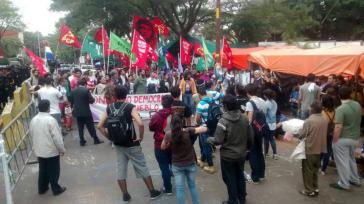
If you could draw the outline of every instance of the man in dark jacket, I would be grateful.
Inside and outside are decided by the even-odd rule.
[[[84,138],[84,126],[85,124],[87,128],[90,135],[94,140],[94,144],[96,145],[104,142],[100,141],[96,133],[95,127],[94,127],[92,115],[89,104],[93,104],[95,101],[91,94],[85,86],[86,86],[86,79],[83,78],[78,81],[78,87],[72,91],[70,99],[72,110],[73,108],[73,115],[75,118],[76,116],[79,133],[80,143],[81,146],[85,146],[86,142]]]
[[[171,151],[167,149],[168,150],[162,150],[161,147],[162,142],[165,136],[166,128],[170,127],[169,122],[170,124],[171,119],[167,118],[172,114],[171,107],[174,98],[170,95],[163,96],[161,101],[163,108],[157,112],[153,115],[150,121],[149,126],[150,131],[154,132],[154,147],[155,156],[160,168],[164,185],[164,191],[167,195],[171,195],[172,193],[171,175],[172,169],[171,170],[172,162],[172,158]]]
[[[253,139],[253,131],[249,124],[248,118],[240,112],[235,96],[229,94],[224,97],[222,102],[225,110],[226,111],[218,122],[214,137],[208,138],[208,142],[217,145],[221,145],[220,150],[222,178],[227,187],[229,199],[222,203],[231,204],[245,203],[246,191],[243,172],[244,172],[244,165],[246,153],[248,149],[249,144],[251,144]]]

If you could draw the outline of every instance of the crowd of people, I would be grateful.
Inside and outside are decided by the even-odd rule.
[[[362,91],[345,80],[341,80],[341,76],[330,75],[327,80],[323,78],[316,79],[313,74],[308,75],[304,83],[296,82],[285,102],[278,76],[268,70],[263,71],[257,70],[253,72],[253,82],[245,85],[235,82],[233,73],[221,73],[211,70],[200,72],[186,69],[182,74],[175,70],[168,72],[151,71],[149,74],[142,70],[137,74],[130,74],[124,69],[115,69],[105,75],[101,70],[92,75],[89,71],[83,72],[79,69],[74,69],[71,76],[68,72],[61,73],[56,77],[47,74],[43,79],[37,76],[36,71],[32,73],[32,82],[36,87],[34,91],[39,100],[38,106],[40,112],[31,123],[42,124],[42,129],[31,127],[30,130],[40,164],[38,188],[40,194],[47,192],[49,182],[55,196],[67,190],[58,184],[59,170],[59,158],[65,151],[61,135],[67,132],[53,126],[62,127],[62,117],[65,122],[70,109],[77,122],[80,146],[86,146],[83,129],[85,124],[95,145],[103,143],[96,132],[89,105],[95,101],[92,94],[103,95],[106,99],[108,104],[105,112],[97,126],[100,133],[113,143],[117,161],[117,181],[125,202],[131,201],[131,196],[127,188],[127,178],[128,162],[131,162],[138,177],[143,179],[150,193],[150,199],[156,199],[163,193],[167,195],[173,195],[171,179],[174,178],[178,203],[182,204],[186,202],[185,189],[185,180],[191,194],[192,204],[200,203],[196,182],[196,172],[199,166],[207,174],[215,174],[217,169],[213,154],[216,148],[220,146],[220,165],[222,177],[228,191],[228,199],[222,203],[242,204],[246,202],[246,177],[244,173],[244,164],[248,159],[251,169],[251,179],[254,184],[263,183],[266,179],[265,160],[270,157],[268,149],[271,145],[273,159],[279,159],[276,138],[281,129],[281,122],[288,117],[283,114],[288,103],[292,114],[286,114],[306,121],[297,137],[306,141],[306,159],[302,160],[302,171],[305,190],[299,191],[304,195],[312,197],[319,195],[318,182],[318,171],[325,175],[328,163],[334,156],[339,176],[338,182],[329,185],[334,188],[344,190],[360,184],[354,153],[361,131],[362,106],[364,102]],[[163,108],[154,113],[150,120],[148,129],[153,133],[155,158],[159,165],[163,182],[163,192],[155,189],[140,143],[144,139],[145,126],[135,106],[125,101],[128,94],[147,94],[151,93],[171,93],[163,96],[161,104]],[[40,137],[50,137],[56,142],[43,145],[40,141]],[[200,153],[197,157],[194,148],[195,141],[199,144]],[[139,130],[137,136],[134,122]],[[48,113],[55,119],[51,121]],[[47,171],[57,172],[50,175]]]

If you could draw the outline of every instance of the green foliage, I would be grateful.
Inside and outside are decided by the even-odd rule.
[[[12,57],[16,57],[19,52],[22,46],[22,43],[18,40],[20,39],[12,38],[6,38],[1,40],[1,46],[4,51],[6,59],[7,58]]]
[[[18,10],[17,8],[13,6],[12,2],[9,0],[0,0],[0,41],[2,37],[2,36],[5,32],[6,31],[10,29],[13,30],[20,30],[24,25],[21,20],[21,16],[18,14]]]
[[[80,0],[76,1],[66,0],[52,0],[53,2],[50,8],[56,11],[68,11],[69,13],[64,19],[66,23],[76,30],[92,25],[100,26],[102,24],[109,30],[110,30],[121,36],[126,35],[130,35],[132,17],[135,15],[139,15],[145,17],[149,17],[158,16],[170,27],[171,31],[178,35],[186,35],[193,27],[197,23],[211,21],[213,16],[212,10],[208,7],[207,0],[152,0]]]

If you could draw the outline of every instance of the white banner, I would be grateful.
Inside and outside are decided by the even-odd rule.
[[[126,101],[126,102],[134,104],[143,119],[149,119],[150,117],[150,111],[157,111],[162,108],[161,102],[162,96],[170,94],[168,93],[159,93],[157,94],[144,94],[128,95]],[[95,103],[90,105],[91,111],[93,116],[94,122],[98,122],[106,110],[107,105],[106,100],[103,96],[99,95],[95,95],[93,96],[95,99]]]

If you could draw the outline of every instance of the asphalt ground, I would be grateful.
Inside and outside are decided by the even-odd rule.
[[[53,196],[50,191],[43,195],[37,195],[37,187],[38,165],[34,164],[28,165],[13,194],[15,204],[118,204],[123,203],[121,193],[116,182],[116,159],[114,151],[109,142],[104,139],[105,143],[95,146],[86,130],[87,146],[79,147],[77,128],[64,137],[67,152],[61,159],[61,171],[60,184],[67,187],[67,191],[60,196]],[[335,167],[329,167],[327,176],[319,176],[320,195],[315,198],[309,198],[301,195],[298,191],[303,189],[300,161],[291,161],[289,157],[295,146],[296,142],[277,141],[279,160],[274,160],[270,156],[266,160],[266,181],[258,185],[247,183],[247,204],[301,204],[305,203],[336,204],[342,203],[359,204],[364,204],[364,186],[360,188],[353,188],[349,191],[341,191],[330,188],[329,184],[336,181],[337,175]],[[217,170],[216,174],[210,175],[199,169],[197,173],[196,181],[201,202],[205,204],[218,204],[227,198],[226,188],[222,180],[219,159],[219,153],[217,149],[214,160]],[[131,203],[138,204],[149,203],[172,204],[177,203],[175,193],[171,196],[164,195],[155,201],[149,200],[149,193],[142,180],[136,178],[133,169],[129,163],[128,176],[128,188],[132,198]],[[147,130],[149,120],[145,122],[145,137],[142,146],[155,187],[160,190],[163,185],[160,171],[154,155],[153,134]],[[244,167],[249,174],[251,168],[247,161]],[[186,189],[187,203],[191,203],[188,190]],[[197,142],[194,147],[199,156],[199,148]]]

